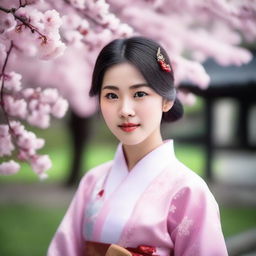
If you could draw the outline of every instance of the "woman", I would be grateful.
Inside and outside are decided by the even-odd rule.
[[[139,37],[131,38],[114,40],[102,49],[97,59],[94,70],[90,95],[99,97],[100,109],[107,126],[120,142],[113,161],[105,163],[88,172],[82,179],[72,202],[49,248],[48,255],[106,255],[144,255],[223,256],[227,254],[220,223],[218,206],[206,184],[200,177],[185,166],[175,157],[172,140],[163,141],[160,130],[161,121],[176,121],[183,115],[183,108],[176,96],[173,73],[169,59],[163,47],[150,39]]]

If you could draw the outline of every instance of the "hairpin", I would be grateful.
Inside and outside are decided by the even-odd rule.
[[[160,65],[162,69],[163,70],[167,72],[171,72],[171,68],[170,65],[165,62],[165,59],[161,52],[160,47],[159,47],[157,51],[157,61]]]

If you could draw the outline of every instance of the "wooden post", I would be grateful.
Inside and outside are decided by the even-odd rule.
[[[75,185],[80,181],[82,162],[82,158],[85,146],[88,140],[90,131],[90,118],[81,117],[77,116],[73,111],[70,116],[70,119],[68,125],[70,131],[71,137],[72,151],[71,164],[69,174],[66,181],[66,186],[73,186]]]
[[[212,132],[213,124],[213,102],[211,98],[206,98],[205,101],[205,117],[206,135],[205,139],[206,153],[206,157],[205,176],[207,181],[210,182],[212,181],[213,177],[212,172],[213,152],[213,145],[214,147],[213,140],[213,130]]]
[[[239,141],[238,140],[239,145],[243,148],[248,148],[249,146],[248,124],[249,106],[250,103],[245,99],[240,99],[239,102],[239,111],[238,115],[236,137],[237,137]]]

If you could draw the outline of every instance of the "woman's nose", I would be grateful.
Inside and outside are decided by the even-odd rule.
[[[127,100],[122,100],[120,103],[120,107],[119,114],[120,112],[120,117],[131,117],[135,115],[135,113],[133,105],[131,101],[126,99]]]

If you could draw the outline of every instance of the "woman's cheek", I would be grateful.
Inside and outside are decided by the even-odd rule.
[[[101,104],[101,112],[105,121],[108,125],[108,126],[112,124],[112,120],[114,117],[114,113],[113,108],[108,104],[103,104],[105,103]]]
[[[136,109],[139,111],[139,115],[143,117],[143,119],[152,120],[152,118],[156,118],[158,116],[162,117],[162,103],[160,100],[156,99],[157,100],[150,100],[144,101],[142,105],[138,108]]]

